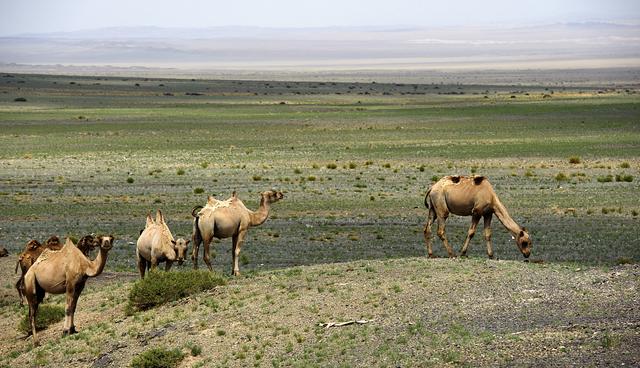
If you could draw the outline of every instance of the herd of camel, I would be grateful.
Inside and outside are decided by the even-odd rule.
[[[175,239],[166,223],[162,213],[159,209],[155,219],[147,215],[145,228],[141,230],[136,249],[137,264],[141,278],[145,277],[145,271],[155,268],[160,262],[165,262],[165,270],[169,270],[173,262],[183,263],[190,241],[194,242],[191,257],[196,270],[199,247],[203,243],[203,260],[211,271],[210,246],[213,239],[232,238],[232,274],[237,277],[240,273],[238,263],[240,251],[249,228],[263,224],[268,218],[271,204],[285,198],[281,191],[270,190],[260,193],[260,207],[255,211],[249,210],[234,192],[230,198],[222,201],[209,196],[206,205],[193,208],[193,231],[191,240]],[[46,293],[57,294],[66,294],[65,318],[63,336],[77,332],[73,322],[77,301],[88,278],[97,276],[103,271],[109,250],[113,247],[113,236],[103,236],[87,235],[74,244],[68,237],[63,245],[55,235],[42,244],[35,240],[29,241],[17,260],[16,271],[20,267],[22,273],[16,284],[21,303],[25,297],[29,306],[29,316],[33,341],[37,346],[36,319],[38,308]],[[484,233],[488,258],[493,258],[491,239],[491,221],[493,213],[511,234],[524,257],[528,258],[531,252],[532,242],[527,230],[519,225],[511,218],[487,179],[482,176],[445,176],[429,188],[424,200],[429,212],[424,231],[424,238],[429,257],[433,257],[431,237],[431,228],[435,219],[438,223],[438,235],[451,258],[456,256],[446,237],[445,222],[449,215],[471,216],[472,222],[459,255],[465,256],[480,219],[484,219]],[[91,251],[99,247],[99,253],[93,261],[89,258]]]

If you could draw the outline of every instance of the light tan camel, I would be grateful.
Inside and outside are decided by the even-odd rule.
[[[156,221],[152,219],[150,214],[147,215],[145,228],[142,231],[138,239],[136,253],[138,267],[141,278],[144,278],[145,271],[151,269],[155,269],[159,262],[165,262],[165,271],[170,270],[173,262],[176,261],[181,265],[184,261],[188,246],[189,240],[185,240],[181,238],[175,240],[165,221],[161,211],[157,210]]]
[[[461,216],[472,216],[472,221],[463,246],[461,250],[461,256],[465,256],[470,242],[476,231],[477,226],[481,218],[484,218],[484,234],[489,258],[493,258],[493,254],[491,238],[491,225],[492,215],[495,214],[498,219],[513,236],[519,249],[526,259],[530,256],[532,242],[527,230],[519,225],[512,219],[504,206],[498,198],[489,181],[483,176],[466,177],[462,176],[445,176],[432,186],[428,191],[425,197],[425,205],[429,210],[428,220],[424,228],[424,237],[429,257],[433,257],[431,238],[431,227],[435,218],[438,222],[438,236],[442,241],[450,257],[455,257],[455,253],[450,246],[445,234],[445,222],[450,213]]]
[[[270,190],[261,193],[260,205],[257,211],[252,211],[246,208],[242,201],[238,198],[235,191],[232,197],[224,201],[219,201],[209,195],[206,207],[197,206],[191,211],[194,218],[192,239],[193,243],[192,258],[194,265],[194,269],[198,269],[197,260],[200,242],[204,245],[203,259],[209,269],[212,270],[210,259],[210,244],[214,237],[219,239],[232,237],[232,274],[237,277],[240,273],[238,262],[241,249],[249,228],[263,224],[267,220],[270,209],[270,205],[284,198],[283,192]]]
[[[38,344],[36,332],[36,317],[39,305],[45,296],[45,292],[53,294],[61,294],[66,293],[66,303],[63,336],[76,333],[74,322],[74,315],[78,299],[85,285],[87,278],[97,276],[102,273],[106,262],[108,253],[113,245],[113,236],[101,236],[99,240],[100,251],[95,260],[90,260],[67,238],[63,248],[57,251],[45,250],[27,272],[25,276],[25,295],[29,305],[29,314],[34,344]]]
[[[15,285],[19,295],[21,305],[23,304],[24,286],[24,277],[26,273],[31,266],[38,258],[45,249],[55,250],[59,250],[63,247],[58,237],[54,235],[47,239],[45,243],[41,244],[35,239],[29,241],[25,246],[23,252],[19,254],[15,272],[17,272],[19,266],[21,270],[21,275]],[[92,250],[99,245],[99,238],[93,235],[86,235],[80,239],[77,246],[87,258]]]

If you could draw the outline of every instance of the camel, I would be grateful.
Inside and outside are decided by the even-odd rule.
[[[9,254],[8,250],[6,248],[2,247],[0,247],[0,257],[7,257]]]
[[[493,258],[493,254],[491,238],[491,225],[492,215],[495,214],[498,219],[511,234],[524,257],[528,260],[532,246],[532,241],[526,229],[517,224],[510,216],[505,207],[498,198],[493,188],[487,179],[483,176],[466,177],[462,176],[445,176],[432,186],[426,194],[424,203],[429,210],[427,222],[424,228],[424,237],[429,258],[433,258],[431,239],[431,227],[435,218],[438,222],[438,236],[442,241],[450,257],[455,257],[455,253],[450,246],[445,234],[445,223],[450,213],[461,216],[472,216],[472,221],[461,251],[461,256],[465,256],[480,219],[484,218],[484,237],[486,242],[488,258]]]
[[[242,201],[238,198],[236,192],[227,200],[221,201],[209,196],[206,207],[197,206],[191,211],[194,218],[192,239],[193,243],[192,257],[194,269],[198,269],[197,260],[200,242],[204,244],[203,259],[210,271],[212,270],[210,259],[210,244],[214,237],[219,239],[232,237],[232,275],[240,276],[238,261],[241,248],[249,228],[263,224],[267,220],[270,209],[270,205],[284,198],[283,192],[271,190],[261,193],[260,205],[257,211],[252,211],[246,208]]]
[[[159,262],[165,262],[165,270],[169,271],[174,261],[181,265],[184,261],[188,246],[189,240],[185,240],[180,238],[175,241],[165,221],[161,211],[157,210],[156,221],[152,219],[150,214],[147,215],[145,228],[141,232],[137,242],[136,254],[138,267],[141,278],[144,278],[146,270],[155,268]]]
[[[38,345],[36,330],[36,317],[39,305],[47,292],[51,294],[59,294],[66,293],[66,304],[63,336],[76,333],[74,322],[74,315],[78,299],[88,278],[97,276],[101,274],[106,263],[108,253],[113,245],[114,236],[101,236],[99,240],[100,252],[94,260],[90,260],[67,238],[63,248],[57,251],[45,250],[27,272],[25,276],[25,295],[29,305],[29,313],[34,345]]]
[[[16,274],[19,266],[21,270],[21,275],[15,285],[19,295],[21,305],[23,304],[24,286],[24,276],[28,270],[38,258],[45,249],[55,250],[59,250],[63,247],[58,237],[54,235],[47,239],[44,244],[40,244],[37,240],[33,239],[26,243],[23,252],[19,254],[15,269]],[[99,238],[92,235],[86,235],[78,242],[77,247],[81,250],[84,255],[88,257],[90,252],[99,245],[98,242]]]

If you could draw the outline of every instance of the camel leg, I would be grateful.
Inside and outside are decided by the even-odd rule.
[[[233,247],[232,251],[233,263],[232,276],[240,276],[239,265],[239,256],[241,249],[243,243],[246,235],[246,229],[245,231],[241,231],[236,235],[233,236]]]
[[[31,333],[33,337],[33,342],[36,347],[38,344],[36,328],[36,318],[39,304],[34,290],[32,296],[30,292],[25,294],[29,308],[29,318],[31,329]]]
[[[165,271],[169,271],[171,267],[173,262],[168,260],[166,260],[165,265]]]
[[[491,237],[492,233],[491,224],[492,218],[492,214],[487,214],[489,215],[484,215],[484,237],[486,242],[487,250],[487,254],[489,258],[493,259],[494,257],[492,247],[492,242]]]
[[[63,332],[63,336],[74,334],[77,332],[75,328],[74,321],[74,316],[77,304],[78,299],[85,285],[85,280],[78,280],[75,284],[75,286],[68,286],[66,296],[65,325]],[[70,285],[71,283],[67,284]]]
[[[191,258],[193,263],[193,267],[194,269],[198,269],[198,256],[200,243],[202,242],[202,239],[194,233],[192,236],[192,245],[193,245]]]
[[[432,246],[432,234],[431,230],[434,219],[436,216],[435,210],[431,207],[429,210],[428,218],[423,231],[424,235],[425,244],[428,252],[428,257],[430,258],[434,258],[435,256],[433,255]]]
[[[139,256],[138,257],[137,263],[141,279],[143,279],[145,275],[145,272],[148,266],[148,262],[143,257]]]
[[[438,219],[438,229],[437,233],[447,251],[450,258],[456,257],[456,255],[449,243],[446,237],[445,227],[446,217],[442,217],[438,216],[437,221]]]
[[[208,239],[203,240],[203,246],[204,250],[203,259],[209,270],[210,271],[212,271],[212,266],[210,260],[210,246],[212,239],[212,238]]]
[[[23,274],[16,283],[15,285],[16,289],[18,292],[20,300],[20,304],[21,306],[23,305],[24,285],[24,272]]]
[[[469,245],[471,240],[475,234],[476,230],[476,229],[481,218],[481,216],[477,215],[473,214],[475,215],[472,215],[472,221],[466,238],[461,251],[460,255],[464,257],[466,254]]]

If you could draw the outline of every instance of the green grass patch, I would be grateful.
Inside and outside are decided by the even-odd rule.
[[[163,347],[148,349],[133,359],[130,366],[133,368],[168,368],[177,367],[184,358],[185,356],[180,349],[176,348],[170,350]]]
[[[143,279],[136,282],[133,287],[129,295],[129,300],[126,311],[130,314],[137,310],[145,310],[173,301],[183,298],[196,293],[215,288],[217,286],[225,284],[225,280],[218,274],[207,271],[190,270],[182,272],[173,272],[155,271],[151,272]]]
[[[64,319],[65,315],[65,311],[64,307],[56,305],[40,305],[38,311],[36,318],[36,330],[42,330],[46,328],[50,325],[58,322]],[[31,328],[29,318],[28,308],[25,315],[21,320],[18,327],[18,330],[27,334],[31,332]]]

